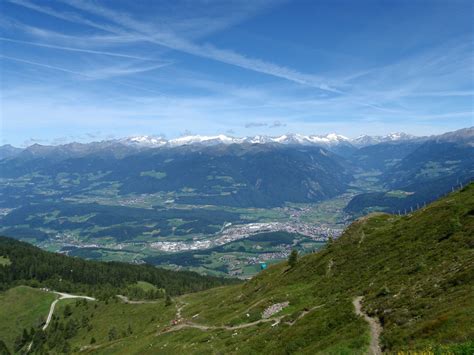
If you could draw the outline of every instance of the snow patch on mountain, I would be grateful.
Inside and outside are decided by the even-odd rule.
[[[143,146],[162,146],[167,144],[168,142],[167,140],[161,137],[149,136],[132,136],[134,137],[130,137],[119,140],[119,142],[127,144]]]
[[[232,137],[220,134],[216,136],[204,136],[196,135],[180,137],[178,138],[169,140],[168,143],[171,146],[177,146],[193,144],[199,144],[203,143],[210,144],[224,144],[241,143],[242,139]]]
[[[376,136],[362,135],[356,138],[351,140],[351,144],[357,147],[362,147],[381,143],[397,141],[404,141],[419,138],[402,132],[394,132],[383,136]]]
[[[326,135],[313,135],[287,134],[279,136],[271,136],[259,135],[239,138],[221,134],[213,136],[191,135],[181,137],[168,140],[162,137],[146,136],[137,136],[121,139],[120,142],[126,144],[147,147],[154,147],[167,146],[174,147],[188,145],[204,145],[229,144],[239,144],[243,143],[254,144],[263,144],[274,143],[290,145],[316,145],[321,146],[352,145],[359,147],[390,141],[405,140],[411,139],[416,137],[403,133],[391,133],[385,136],[369,136],[365,135],[352,139],[335,133],[331,133]]]

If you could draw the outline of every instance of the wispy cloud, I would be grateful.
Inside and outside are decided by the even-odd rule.
[[[248,57],[234,51],[218,48],[210,44],[196,44],[166,29],[158,28],[149,24],[136,21],[126,14],[93,3],[70,0],[64,2],[76,8],[104,18],[120,27],[89,20],[75,13],[60,12],[47,7],[38,5],[26,0],[9,0],[14,3],[64,20],[88,26],[119,35],[126,35],[133,31],[136,41],[144,41],[200,57],[214,60],[246,69],[284,79],[300,84],[335,93],[342,93],[323,77],[300,72],[290,68],[255,58]]]
[[[77,47],[82,47],[85,49],[92,47],[107,47],[130,44],[136,43],[136,36],[109,34],[88,34],[87,36],[75,34],[62,33],[48,29],[37,27],[17,20],[12,18],[8,18],[4,16],[0,16],[0,26],[6,29],[10,29],[17,33],[20,32],[40,40],[68,46],[71,42]]]
[[[75,75],[82,76],[89,79],[94,79],[94,78],[83,73],[52,65],[37,62],[25,59],[9,56],[0,54],[0,58],[2,58],[8,60],[22,63],[32,65],[62,72]]]
[[[474,120],[474,112],[472,111],[463,111],[459,112],[450,112],[439,114],[435,113],[431,114],[423,114],[413,115],[411,118],[417,121],[425,121],[442,120],[446,119],[467,118],[471,118],[471,120]]]
[[[470,90],[461,91],[457,90],[450,91],[446,91],[440,90],[442,91],[421,92],[419,92],[411,93],[410,96],[415,97],[462,97],[466,96],[474,98],[474,91]]]
[[[165,66],[166,64],[157,65],[149,67],[125,68],[126,67],[118,68],[106,68],[100,71],[98,70],[87,72],[76,71],[54,65],[46,64],[38,62],[15,57],[0,54],[0,58],[12,61],[26,64],[44,68],[78,76],[90,80],[98,80],[112,78],[118,76],[128,75],[128,74],[154,70]],[[149,92],[155,94],[162,95],[161,92],[143,87],[115,80],[114,82],[120,85],[126,86],[137,90]]]
[[[131,64],[112,66],[107,67],[98,69],[90,70],[83,72],[84,75],[95,80],[101,80],[109,78],[115,78],[115,77],[131,75],[140,73],[153,71],[164,67],[173,64],[171,63],[162,63],[151,65],[143,65],[142,63],[138,64],[139,65],[135,64]]]
[[[453,35],[452,41],[431,39],[429,44],[401,51],[396,44],[380,57],[370,50],[378,46],[364,41],[366,52],[361,55],[362,49],[344,48],[344,57],[328,54],[340,51],[344,42],[332,47],[326,43],[328,53],[323,54],[315,40],[314,49],[302,42],[308,57],[298,58],[303,50],[290,51],[287,38],[282,40],[277,34],[270,41],[259,37],[262,26],[253,27],[252,21],[222,33],[218,31],[229,27],[271,5],[264,2],[207,2],[148,2],[145,10],[142,4],[127,3],[126,10],[119,11],[121,5],[105,7],[109,2],[67,0],[63,1],[39,2],[31,0],[5,0],[20,6],[7,14],[18,19],[0,18],[0,26],[7,31],[3,34],[2,71],[6,79],[1,94],[4,102],[2,135],[22,136],[20,142],[46,127],[58,137],[66,136],[61,130],[82,132],[84,140],[97,138],[84,135],[97,129],[117,135],[156,133],[157,129],[172,136],[180,135],[185,126],[195,133],[212,135],[224,132],[239,135],[260,134],[271,130],[271,134],[283,134],[288,132],[320,134],[333,131],[349,136],[365,133],[380,134],[403,129],[409,133],[430,132],[472,124],[473,72],[473,49],[467,38]],[[178,7],[180,11],[159,12],[155,6]],[[272,19],[261,17],[272,26],[281,26]],[[260,54],[264,44],[269,44],[268,53]],[[234,44],[247,49],[231,50]],[[35,16],[21,16],[23,12],[29,14],[32,9]],[[235,68],[223,66],[218,63],[227,63]],[[26,66],[12,65],[8,60]],[[206,36],[217,31],[215,37]]]
[[[178,136],[183,133],[183,127],[197,134],[215,135],[232,129],[232,135],[249,135],[266,133],[272,125],[272,134],[283,134],[289,132],[319,134],[336,131],[347,136],[353,136],[364,133],[373,134],[382,134],[391,131],[406,131],[413,134],[427,134],[444,132],[451,127],[472,125],[472,116],[469,111],[446,112],[431,115],[421,110],[414,110],[403,115],[388,112],[376,114],[371,111],[357,110],[348,102],[338,101],[336,110],[334,103],[305,101],[294,101],[286,97],[262,96],[261,101],[281,104],[276,110],[271,106],[257,110],[249,110],[248,102],[229,93],[223,93],[218,97],[187,97],[182,95],[152,96],[141,97],[128,93],[118,97],[111,97],[109,102],[97,97],[93,91],[89,93],[71,88],[52,88],[43,88],[41,93],[31,93],[31,89],[18,89],[17,94],[1,93],[9,97],[1,113],[6,117],[15,117],[15,120],[6,120],[2,135],[22,137],[39,136],[63,136],[67,134],[83,134],[96,130],[120,136],[138,134],[154,134],[165,132],[171,137]],[[353,115],[347,118],[341,116],[340,112],[349,112]],[[24,105],[24,97],[30,97],[28,105]],[[247,126],[242,120],[242,116],[247,118]],[[84,140],[98,139],[84,136]],[[44,127],[48,127],[49,132],[45,132]]]
[[[0,41],[10,42],[13,43],[22,44],[40,47],[49,48],[68,51],[77,52],[110,56],[123,58],[134,59],[149,61],[154,59],[138,56],[112,52],[94,50],[79,48],[68,47],[42,43],[26,41],[21,40],[17,40],[10,38],[0,37]]]

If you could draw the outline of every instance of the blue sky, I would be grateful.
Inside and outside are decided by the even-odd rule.
[[[34,143],[57,144],[72,141],[88,141],[142,134],[161,135],[171,138],[190,133],[211,135],[221,133],[239,136],[262,134],[276,135],[286,133],[321,134],[336,132],[351,137],[363,134],[383,134],[399,130],[418,135],[434,134],[474,125],[474,2],[458,0],[362,1],[344,0],[273,1],[269,0],[226,1],[218,0],[172,1],[0,0],[1,142],[22,146]]]

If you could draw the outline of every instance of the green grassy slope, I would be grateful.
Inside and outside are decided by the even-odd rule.
[[[101,353],[145,354],[164,353],[234,353],[245,354],[260,353],[283,354],[290,353],[313,354],[361,354],[366,352],[369,345],[369,328],[365,320],[355,314],[352,302],[355,296],[363,296],[363,309],[372,316],[379,318],[383,326],[381,341],[383,349],[390,352],[407,350],[450,349],[456,353],[468,353],[474,349],[474,306],[472,299],[474,290],[474,183],[460,191],[452,194],[413,214],[401,217],[383,214],[373,215],[353,223],[340,238],[318,252],[301,258],[292,269],[285,263],[272,266],[245,284],[221,287],[179,297],[168,307],[162,299],[152,304],[124,304],[113,302],[98,302],[98,311],[90,316],[91,307],[79,306],[74,308],[71,317],[78,320],[86,316],[92,326],[89,330],[79,325],[77,333],[67,338],[72,350]],[[268,306],[289,301],[289,306],[272,316],[270,322],[262,321],[262,313]],[[115,328],[118,336],[109,338],[110,328]],[[172,319],[180,319],[179,325],[171,325]],[[58,323],[67,323],[67,319],[58,318]],[[134,332],[127,334],[128,323]],[[92,337],[97,341],[89,344]]]
[[[56,298],[54,294],[24,286],[18,286],[0,294],[0,340],[4,341],[10,351],[13,349],[14,340],[17,336],[21,335],[24,328],[30,330],[30,327],[38,326],[46,317],[49,311],[50,306],[54,299]]]

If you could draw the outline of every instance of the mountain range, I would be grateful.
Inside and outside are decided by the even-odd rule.
[[[88,237],[96,235],[124,240],[155,235],[166,237],[214,233],[222,229],[222,222],[238,222],[245,213],[247,222],[257,222],[262,216],[251,209],[274,209],[296,204],[310,204],[333,199],[348,193],[352,199],[341,208],[353,218],[372,211],[403,213],[415,209],[472,180],[474,176],[474,127],[436,136],[419,138],[403,134],[394,134],[383,137],[361,137],[353,141],[339,135],[315,136],[287,135],[279,137],[257,137],[237,139],[225,136],[208,137],[194,136],[167,141],[158,138],[138,137],[84,144],[77,143],[55,146],[34,145],[21,150],[6,146],[1,149],[4,158],[0,160],[0,206],[5,212],[0,217],[3,230],[14,236],[34,235],[41,239],[61,232]],[[60,223],[52,216],[60,216],[67,220]],[[221,209],[228,209],[223,218]],[[131,203],[134,208],[126,210]],[[158,211],[169,210],[166,214]]]
[[[53,152],[68,151],[72,154],[86,154],[95,150],[111,148],[115,149],[119,149],[120,145],[131,148],[143,149],[147,148],[170,147],[174,147],[190,145],[207,146],[222,144],[268,144],[273,143],[277,144],[292,145],[319,146],[329,148],[344,146],[351,146],[359,148],[387,142],[416,141],[420,141],[428,139],[428,137],[419,137],[403,133],[393,133],[383,136],[373,136],[363,135],[352,139],[335,133],[331,133],[326,135],[305,135],[290,133],[279,136],[272,136],[260,135],[244,137],[239,138],[221,134],[214,136],[190,135],[168,140],[160,136],[134,136],[88,143],[72,143],[55,146],[47,146],[38,144],[34,144],[23,149],[7,145],[0,146],[0,159],[12,157],[16,156],[23,152],[27,152],[32,155],[47,155]]]
[[[161,137],[143,136],[130,137],[117,141],[130,144],[134,144],[153,147],[154,146],[176,146],[194,144],[210,145],[217,144],[240,144],[244,143],[255,144],[280,143],[278,144],[299,145],[336,146],[342,144],[350,144],[356,147],[362,147],[387,142],[414,140],[422,140],[428,137],[418,137],[404,133],[397,132],[382,136],[373,136],[363,135],[352,139],[335,133],[331,133],[326,135],[306,135],[291,133],[279,136],[269,136],[261,135],[238,138],[225,135],[207,136],[193,135],[167,140]]]

